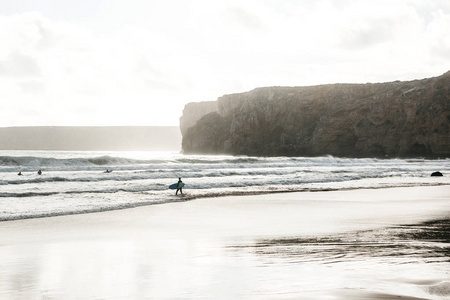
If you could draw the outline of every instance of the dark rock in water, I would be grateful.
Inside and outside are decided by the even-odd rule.
[[[440,172],[434,172],[430,175],[433,176],[442,176],[444,175]]]
[[[329,155],[345,157],[412,157],[441,158],[450,157],[450,71],[441,76],[433,78],[403,82],[398,81],[385,83],[367,84],[339,84],[304,87],[274,87],[258,88],[249,92],[222,96],[216,102],[216,106],[211,102],[187,104],[180,122],[183,138],[182,147],[183,153],[271,156],[312,156]]]

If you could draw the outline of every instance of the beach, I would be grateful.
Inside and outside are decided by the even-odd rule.
[[[183,197],[172,203],[145,206],[112,211],[0,222],[0,299],[293,299],[450,299],[450,185],[429,187],[410,187],[286,193],[208,198],[185,201]]]

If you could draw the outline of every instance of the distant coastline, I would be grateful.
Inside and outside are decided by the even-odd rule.
[[[59,126],[36,126],[34,127],[8,127],[0,128],[0,150],[58,150],[103,151],[180,151],[181,147],[181,134],[178,126],[116,126],[94,127],[89,126],[83,127]]]

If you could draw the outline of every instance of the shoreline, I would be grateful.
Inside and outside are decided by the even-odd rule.
[[[301,193],[332,192],[362,190],[378,190],[387,189],[406,188],[429,187],[435,187],[446,186],[450,187],[450,184],[442,183],[438,183],[434,184],[422,185],[398,186],[367,187],[343,188],[316,188],[318,189],[290,190],[264,191],[260,192],[239,192],[227,194],[216,194],[198,195],[190,196],[186,194],[180,198],[164,201],[152,203],[140,203],[125,205],[120,205],[117,207],[99,208],[86,211],[60,212],[38,215],[17,217],[17,218],[0,218],[0,223],[24,220],[48,218],[57,217],[77,215],[91,214],[132,209],[149,206],[160,205],[182,202],[193,201],[201,199],[215,198],[234,197],[256,196],[297,193]]]
[[[194,298],[319,299],[327,298],[346,299],[436,299],[429,291],[443,291],[441,297],[450,297],[447,250],[448,236],[447,228],[450,223],[450,186],[411,187],[323,192],[306,192],[206,198],[103,212],[0,222],[0,299],[30,298],[125,299],[190,299]],[[434,220],[446,220],[435,236],[445,239],[440,242],[423,230],[437,230],[439,223],[425,223]]]

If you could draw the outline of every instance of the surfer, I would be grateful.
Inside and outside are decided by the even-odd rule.
[[[180,187],[180,185],[182,182],[180,176],[177,184],[176,196],[179,190],[181,194],[183,194],[182,191],[182,187]]]
[[[21,176],[22,174],[20,170],[19,173],[17,175]]]
[[[42,171],[40,170],[36,173],[39,175],[43,174],[42,173]]]

